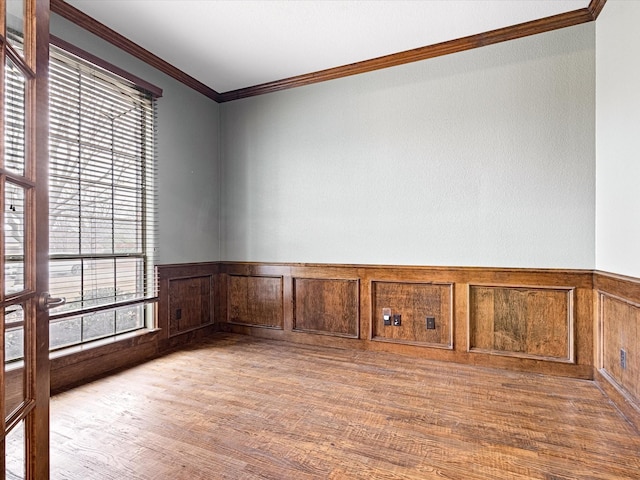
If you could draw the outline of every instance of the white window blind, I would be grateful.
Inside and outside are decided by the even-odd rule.
[[[52,45],[50,68],[50,214],[49,222],[50,250],[49,270],[51,296],[67,298],[66,305],[51,310],[50,345],[54,349],[143,328],[150,323],[148,305],[156,294],[154,275],[154,254],[156,249],[155,172],[155,101],[154,96],[125,79],[104,70]]]
[[[4,122],[2,167],[7,174],[3,175],[1,193],[4,197],[4,211],[2,217],[3,245],[0,246],[4,260],[4,292],[6,296],[17,294],[25,290],[25,248],[26,242],[25,207],[28,197],[27,190],[14,175],[24,177],[26,173],[26,155],[25,146],[27,142],[25,101],[26,91],[25,75],[15,63],[7,55],[4,73],[4,98],[0,99],[2,103],[2,113]],[[25,321],[23,305],[11,304],[4,308],[4,362],[20,361],[24,356],[25,341],[24,336]],[[7,34],[13,46],[19,46],[21,40],[8,29]]]

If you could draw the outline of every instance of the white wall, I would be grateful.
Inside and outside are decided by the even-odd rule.
[[[596,72],[597,124],[597,158],[596,177],[597,181],[596,224],[596,269],[640,278],[640,181],[640,1],[609,0],[596,23],[597,68]]]
[[[219,260],[219,177],[218,144],[219,106],[210,99],[58,16],[51,15],[51,33],[162,88],[163,96],[158,102],[158,132],[159,250],[158,264]]]
[[[595,139],[595,27],[592,23],[444,57],[224,104],[221,108],[221,154],[222,166],[221,259],[226,260],[531,267],[594,268]]]

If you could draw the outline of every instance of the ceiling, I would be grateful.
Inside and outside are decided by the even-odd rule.
[[[480,33],[588,7],[588,0],[342,0],[66,0],[68,3],[218,92],[226,92],[349,64]]]

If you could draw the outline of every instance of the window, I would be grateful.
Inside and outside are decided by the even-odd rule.
[[[25,249],[26,233],[25,222],[25,202],[27,198],[25,186],[10,178],[6,178],[3,183],[5,211],[3,218],[4,261],[5,265],[4,278],[5,296],[17,294],[25,289]],[[26,86],[24,76],[15,63],[7,58],[4,74],[5,92],[3,113],[4,117],[4,168],[21,176],[25,175],[25,149],[26,139],[25,104]],[[24,354],[24,331],[25,323],[23,306],[16,304],[4,308],[4,342],[5,362],[23,359]],[[20,38],[15,36],[9,36],[19,46]]]
[[[156,248],[154,141],[155,97],[126,79],[100,68],[59,48],[52,46],[50,68],[50,196],[49,214],[50,258],[49,266],[50,292],[53,297],[66,297],[66,305],[50,310],[50,346],[53,350],[144,328],[152,323],[151,304],[155,294],[154,269],[154,253]]]

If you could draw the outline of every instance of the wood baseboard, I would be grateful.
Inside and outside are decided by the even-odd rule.
[[[618,409],[622,414],[634,427],[640,436],[640,406],[605,370],[596,370],[594,380],[599,387]]]
[[[142,331],[124,335],[119,338],[115,338],[70,348],[63,351],[52,353],[50,363],[50,374],[51,390],[54,394],[125,368],[144,362],[159,355],[160,351],[159,346],[160,330],[153,331]]]

